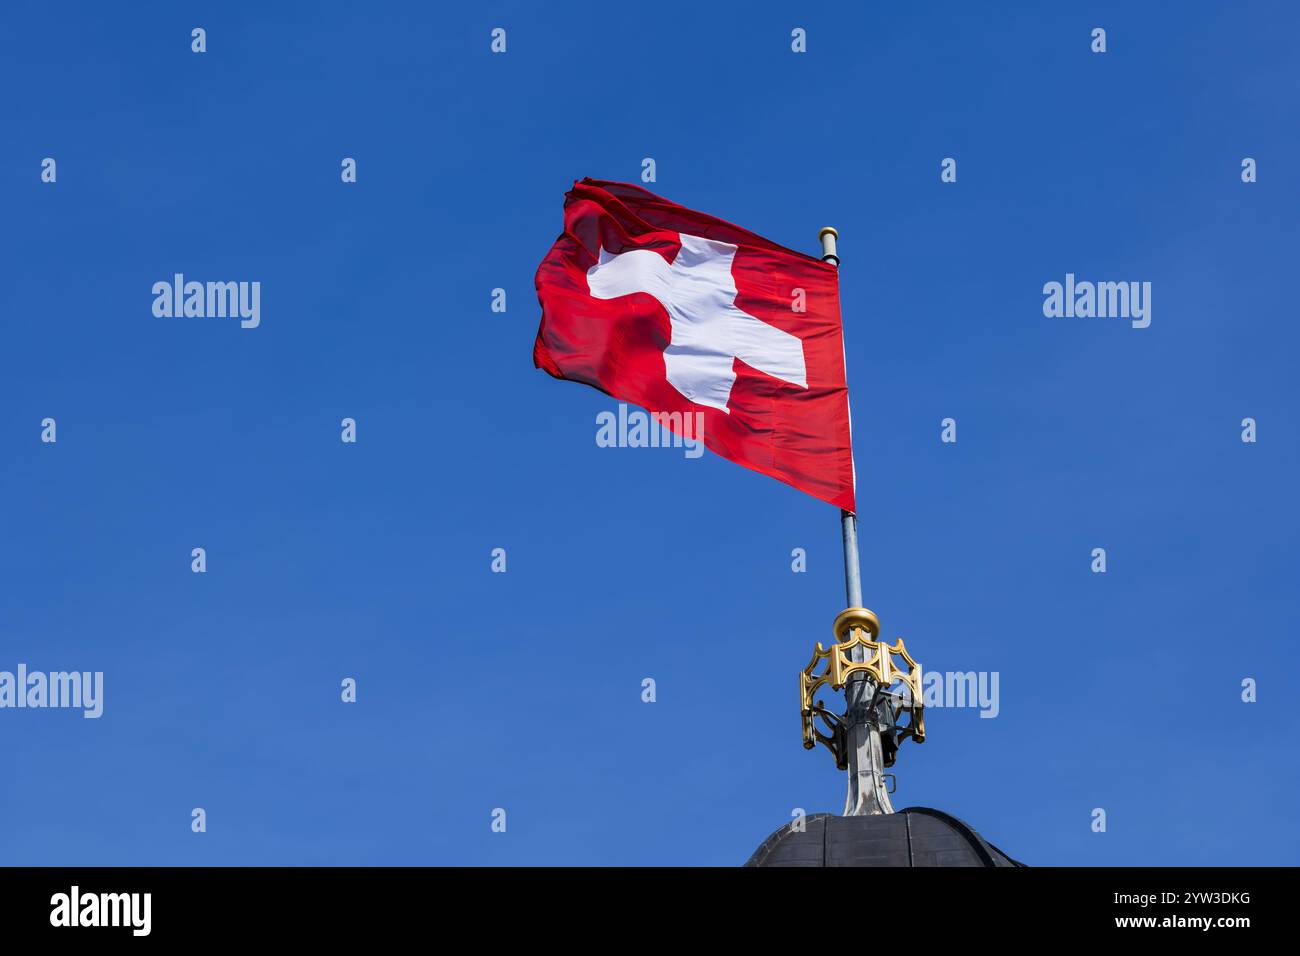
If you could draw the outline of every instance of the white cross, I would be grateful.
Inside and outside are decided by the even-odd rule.
[[[670,317],[671,337],[664,354],[667,381],[690,401],[729,412],[727,404],[735,379],[734,358],[783,381],[807,388],[802,340],[739,309],[734,302],[738,294],[732,274],[736,245],[681,233],[681,248],[671,265],[657,251],[638,249],[614,255],[601,248],[597,264],[586,272],[591,296],[600,299],[611,299],[639,292],[651,294],[662,304]]]

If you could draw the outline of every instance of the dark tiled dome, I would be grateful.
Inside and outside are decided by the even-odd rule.
[[[961,820],[937,810],[917,807],[886,815],[848,817],[829,814],[816,814],[806,817],[803,831],[795,831],[793,822],[776,831],[755,852],[745,866],[972,867],[1011,867],[1024,865],[1008,857]]]

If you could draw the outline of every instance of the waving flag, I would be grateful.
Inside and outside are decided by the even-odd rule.
[[[854,480],[837,274],[832,265],[783,247],[729,223],[683,207],[633,185],[583,179],[566,196],[563,232],[540,265],[535,279],[543,314],[534,349],[534,363],[555,377],[586,383],[620,400],[638,404],[671,426],[702,412],[704,445],[715,453],[849,511],[854,511]]]

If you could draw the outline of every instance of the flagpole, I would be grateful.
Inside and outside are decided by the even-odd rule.
[[[847,607],[862,607],[862,600],[856,516],[852,512],[841,510],[841,517],[845,572]]]
[[[876,682],[860,673],[849,680],[845,688],[846,710],[844,717],[848,780],[848,788],[844,816],[894,813],[885,782],[883,749],[881,739],[883,716],[889,709],[875,706]],[[841,516],[847,606],[851,609],[863,608],[856,514],[842,509]],[[840,262],[837,251],[838,230],[828,226],[821,229],[819,235],[823,253],[821,258],[838,269]],[[860,663],[866,660],[863,648],[859,646],[849,652],[851,661]]]

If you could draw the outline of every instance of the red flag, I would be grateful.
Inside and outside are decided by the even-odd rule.
[[[640,405],[678,432],[682,421],[702,421],[704,446],[722,456],[852,512],[855,507],[848,401],[836,269],[827,263],[783,247],[729,223],[670,202],[634,185],[583,179],[566,195],[564,230],[537,270],[536,284],[543,313],[534,349],[534,363],[555,377],[586,383],[620,400]]]

